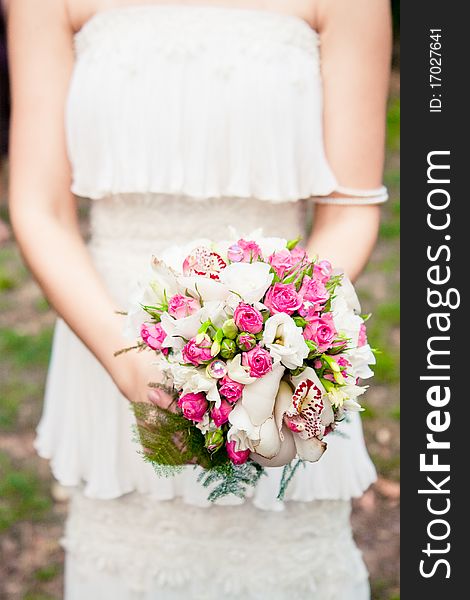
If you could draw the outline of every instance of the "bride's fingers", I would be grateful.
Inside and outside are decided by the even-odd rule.
[[[172,397],[168,394],[162,390],[155,388],[150,388],[147,393],[147,397],[150,403],[154,404],[161,408],[166,409],[171,409],[174,405],[174,401]]]

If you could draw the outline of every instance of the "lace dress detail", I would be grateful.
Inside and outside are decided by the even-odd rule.
[[[81,593],[87,589],[87,579],[117,579],[120,585],[125,584],[135,599],[160,598],[187,598],[193,600],[217,600],[222,597],[228,600],[284,600],[288,597],[293,600],[340,600],[366,597],[351,595],[351,590],[363,589],[367,574],[360,554],[355,546],[348,526],[350,511],[350,503],[339,501],[321,501],[291,505],[282,513],[261,513],[253,507],[214,507],[207,509],[183,506],[177,501],[170,503],[153,503],[139,494],[130,494],[113,503],[92,501],[77,493],[72,500],[71,514],[62,544],[79,566],[73,576],[82,580]],[[165,590],[164,595],[158,595],[156,590]]]

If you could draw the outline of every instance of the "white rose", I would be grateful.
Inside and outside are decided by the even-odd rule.
[[[269,350],[274,362],[281,362],[286,368],[293,369],[302,366],[309,353],[308,347],[302,334],[302,328],[297,326],[292,318],[288,315],[284,313],[277,313],[266,320],[263,338],[264,344]]]
[[[228,292],[231,292],[239,296],[239,300],[252,304],[259,301],[264,295],[272,282],[273,275],[270,271],[270,265],[265,263],[257,262],[253,263],[233,263],[220,272],[220,282],[224,284]]]

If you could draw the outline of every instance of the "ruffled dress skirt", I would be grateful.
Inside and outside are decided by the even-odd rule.
[[[198,470],[190,466],[173,478],[160,478],[140,456],[133,430],[133,415],[127,400],[121,396],[106,371],[61,320],[57,321],[42,417],[38,426],[35,447],[42,457],[49,459],[54,476],[62,485],[71,486],[71,502],[62,543],[66,550],[65,600],[170,600],[255,599],[368,600],[369,594],[367,571],[352,537],[349,519],[351,498],[360,496],[375,479],[375,470],[366,451],[358,415],[342,426],[340,434],[329,435],[327,451],[319,462],[299,469],[290,484],[284,502],[277,500],[282,468],[269,470],[246,501],[228,497],[211,506],[207,499],[207,491],[197,482]],[[97,269],[115,298],[125,310],[152,258],[171,246],[198,238],[227,239],[232,227],[242,237],[261,227],[265,234],[290,238],[305,233],[310,218],[304,202],[260,202],[254,199],[227,198],[206,200],[158,194],[119,194],[92,201],[90,251]]]

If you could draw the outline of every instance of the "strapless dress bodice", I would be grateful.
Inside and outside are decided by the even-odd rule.
[[[301,18],[269,11],[208,6],[168,5],[143,5],[104,10],[94,15],[75,36],[76,59],[67,99],[66,114],[67,145],[73,173],[72,190],[78,195],[94,199],[121,193],[164,193],[196,198],[237,197],[283,202],[332,193],[337,183],[325,156],[322,125],[322,89],[318,34]]]

